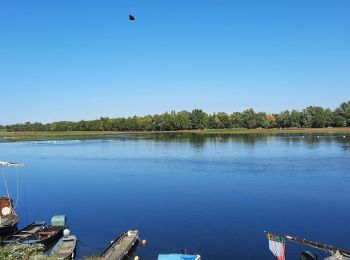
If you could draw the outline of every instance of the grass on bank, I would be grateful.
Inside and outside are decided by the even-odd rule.
[[[39,259],[41,258],[37,257],[43,249],[43,246],[39,244],[37,245],[17,244],[13,244],[9,245],[6,245],[0,248],[0,259],[12,260],[13,259],[15,260],[19,259],[23,260],[30,259]]]
[[[42,245],[38,244],[9,244],[1,247],[0,248],[0,259],[3,260],[57,260],[57,257],[48,256],[43,254],[42,253],[42,252],[44,248]],[[87,260],[99,260],[103,259],[101,257],[93,256],[88,256],[90,257],[85,257],[82,259]]]
[[[226,129],[214,129],[192,130],[166,131],[75,131],[53,132],[41,131],[43,132],[14,132],[0,131],[0,141],[5,142],[28,141],[53,140],[90,139],[99,139],[107,136],[131,134],[145,134],[143,135],[152,134],[300,134],[325,133],[329,134],[336,133],[350,133],[350,128],[341,128],[299,128],[277,129],[246,129],[242,128]]]

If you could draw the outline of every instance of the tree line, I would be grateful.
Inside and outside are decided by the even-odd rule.
[[[350,101],[343,103],[334,110],[329,109],[316,106],[311,106],[307,107],[301,111],[295,110],[287,110],[277,114],[270,114],[263,112],[256,112],[252,109],[248,109],[242,112],[235,112],[231,114],[221,112],[209,114],[200,109],[195,109],[190,112],[186,111],[165,113],[153,115],[113,118],[104,117],[94,120],[82,120],[78,122],[66,121],[62,121],[44,124],[38,122],[0,126],[0,129],[5,129],[8,131],[165,131],[184,130],[207,129],[218,129],[241,128],[253,129],[260,128],[314,128],[337,127],[345,127],[350,126]]]

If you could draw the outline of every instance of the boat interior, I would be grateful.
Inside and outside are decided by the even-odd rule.
[[[46,227],[40,231],[36,233],[36,237],[37,236],[39,240],[43,240],[55,235],[56,234],[64,228],[61,227],[57,227],[49,226],[47,227]]]
[[[6,197],[1,197],[0,200],[0,226],[10,226],[16,224],[18,221],[18,217],[16,213],[14,212],[13,208],[12,201],[10,198]]]
[[[29,226],[28,226],[22,230],[17,233],[13,234],[10,238],[6,239],[10,241],[12,240],[13,241],[21,239],[28,238],[36,233],[42,229],[43,229],[43,225],[39,225],[33,224]]]

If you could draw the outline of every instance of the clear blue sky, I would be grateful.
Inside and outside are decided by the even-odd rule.
[[[309,104],[335,108],[343,101],[350,99],[350,0],[344,0],[243,0],[239,1],[229,0],[161,0],[39,0],[2,0],[0,6],[0,124],[30,121],[50,122],[60,120],[94,119],[103,116],[111,117],[160,113],[167,111],[201,108],[208,112],[223,111],[228,112],[239,111],[251,107],[258,111],[275,112],[292,108],[301,109]],[[128,21],[129,12],[137,17],[134,23]]]

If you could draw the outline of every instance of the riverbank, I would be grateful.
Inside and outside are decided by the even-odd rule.
[[[239,128],[235,129],[216,129],[194,130],[168,131],[75,131],[53,132],[12,132],[0,131],[0,141],[5,142],[30,141],[53,140],[91,139],[93,139],[116,135],[137,134],[228,134],[232,135],[237,134],[332,134],[336,133],[340,134],[343,133],[345,134],[350,133],[350,128],[299,128],[277,129],[246,129]]]

